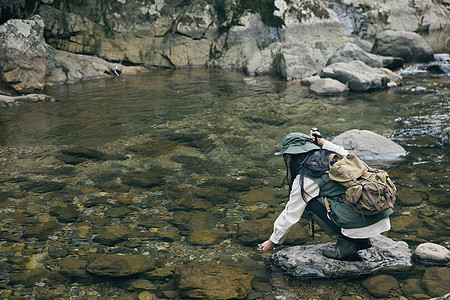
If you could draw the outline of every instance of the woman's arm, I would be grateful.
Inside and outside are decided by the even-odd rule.
[[[280,214],[274,223],[274,230],[269,240],[266,241],[259,246],[259,250],[271,250],[275,244],[281,244],[284,240],[291,227],[299,221],[308,203],[304,200],[308,201],[313,198],[318,196],[319,192],[319,187],[314,181],[308,178],[304,177],[304,188],[307,194],[305,195],[306,199],[303,200],[300,189],[299,180],[300,176],[297,176],[293,183],[289,199],[284,210]]]
[[[324,139],[321,135],[319,131],[310,131],[310,136],[314,139],[316,138],[313,136],[319,136],[317,139],[317,144],[323,148],[321,149],[324,149],[332,151],[337,153],[343,156],[346,156],[349,152],[341,146],[336,145],[331,142]]]

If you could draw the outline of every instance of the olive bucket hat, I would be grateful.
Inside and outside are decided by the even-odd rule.
[[[290,133],[284,138],[281,151],[275,153],[275,155],[290,154],[294,154],[305,153],[314,150],[320,149],[321,148],[313,143],[313,139],[309,136],[302,133],[294,132]]]

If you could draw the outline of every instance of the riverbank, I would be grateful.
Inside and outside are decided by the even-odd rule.
[[[45,85],[73,83],[89,79],[140,73],[150,69],[209,68],[235,69],[251,76],[272,75],[287,81],[300,80],[313,75],[331,79],[324,80],[325,87],[312,89],[322,95],[346,92],[344,85],[348,85],[348,77],[356,77],[365,83],[349,84],[350,91],[364,92],[398,85],[402,78],[394,78],[387,68],[398,69],[405,63],[433,61],[433,50],[419,34],[429,37],[428,41],[439,41],[439,45],[431,44],[436,50],[449,49],[448,40],[432,38],[448,30],[449,12],[446,7],[447,3],[423,2],[409,5],[407,10],[398,0],[377,7],[354,1],[330,5],[326,2],[313,0],[302,3],[288,3],[277,1],[270,5],[255,7],[244,1],[239,9],[231,4],[210,4],[204,1],[194,1],[187,7],[161,2],[147,7],[133,0],[113,5],[101,15],[104,8],[97,5],[93,8],[83,3],[64,6],[50,1],[36,1],[34,16],[28,20],[12,19],[1,25],[2,39],[6,41],[3,45],[0,58],[2,69],[0,89],[4,95],[17,95],[29,93],[41,93]],[[336,71],[351,74],[341,77],[323,70],[333,62],[348,63],[353,60],[362,61],[369,66],[347,66]],[[388,73],[367,78],[367,72],[375,74],[381,71]],[[131,12],[139,14],[143,18],[129,17]],[[336,60],[336,55],[340,50],[341,60]]]

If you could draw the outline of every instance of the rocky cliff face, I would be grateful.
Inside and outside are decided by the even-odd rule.
[[[260,58],[268,64],[257,72],[281,71],[279,64],[289,64],[291,59],[300,59],[300,51],[307,53],[301,76],[316,72],[317,66],[323,67],[329,55],[335,51],[350,33],[365,38],[374,38],[377,33],[386,30],[423,31],[448,29],[449,12],[445,5],[429,0],[418,1],[398,0],[377,4],[363,0],[345,0],[341,6],[325,1],[311,0],[307,1],[261,0],[257,1],[235,0],[202,0],[192,1],[158,0],[147,1],[139,0],[68,0],[64,1],[46,0],[40,4],[39,13],[44,18],[47,42],[56,48],[74,53],[96,55],[109,61],[163,68],[192,67],[209,65],[242,69],[253,73],[251,61]],[[293,77],[287,73],[284,77]]]
[[[320,73],[334,53],[345,43],[353,42],[369,53],[376,35],[387,30],[399,32],[413,31],[445,34],[450,28],[448,3],[429,0],[395,0],[379,4],[364,0],[325,1],[315,0],[297,1],[275,0],[38,0],[28,1],[42,18],[45,30],[41,48],[48,48],[46,43],[56,49],[71,53],[95,56],[111,63],[149,68],[170,68],[211,67],[232,68],[244,71],[250,75],[276,74],[289,81],[303,78]],[[45,82],[46,68],[40,71],[39,86],[30,88],[24,87],[12,88],[14,93],[39,91]],[[6,12],[21,8],[21,2],[16,0],[16,7],[0,5],[0,17],[6,19],[15,15]],[[440,40],[440,48],[450,49],[448,38]],[[66,74],[67,82],[74,82],[84,77],[71,78]],[[8,68],[4,66],[0,73],[5,78]],[[101,73],[108,73],[109,67],[101,68]],[[48,53],[36,57],[47,56],[45,65],[48,65]],[[398,42],[394,39],[387,47]],[[55,52],[50,50],[49,54],[55,56]],[[395,52],[386,55],[398,56]]]

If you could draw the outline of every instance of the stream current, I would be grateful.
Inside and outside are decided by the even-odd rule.
[[[50,271],[64,255],[48,255],[52,249],[65,249],[65,256],[81,256],[93,253],[112,253],[153,255],[166,267],[193,261],[212,261],[241,268],[255,274],[253,289],[256,295],[283,295],[289,299],[332,299],[347,295],[369,297],[358,281],[300,281],[284,275],[270,265],[270,253],[256,252],[257,240],[251,245],[239,239],[239,224],[246,221],[266,219],[270,224],[286,203],[288,190],[282,183],[285,173],[283,159],[274,156],[286,134],[295,131],[307,133],[312,126],[318,127],[325,138],[330,139],[350,129],[366,129],[385,136],[406,148],[407,156],[386,167],[400,190],[391,230],[386,235],[392,239],[407,241],[412,251],[419,243],[432,242],[448,247],[450,239],[449,194],[449,145],[441,145],[440,136],[443,129],[450,126],[450,82],[447,76],[425,73],[403,74],[403,85],[389,90],[324,98],[309,94],[308,89],[297,82],[289,83],[267,76],[246,83],[244,74],[228,70],[178,70],[174,71],[154,71],[140,76],[105,79],[48,88],[46,93],[56,98],[58,102],[0,109],[0,267],[0,292],[13,288],[16,297],[33,298],[42,290],[73,298],[87,296],[110,297],[132,293],[107,281],[91,283],[69,281],[56,276],[30,283],[12,284],[11,277],[27,269],[39,254],[46,259],[36,262]],[[75,220],[59,221],[62,225],[43,238],[38,236],[24,237],[31,227],[56,219],[51,212],[56,206],[74,206],[79,213]],[[103,227],[121,223],[140,233],[109,247],[93,241]],[[399,281],[420,276],[424,268],[419,267],[398,277]],[[309,239],[304,243],[311,244],[332,241],[318,230],[315,240]],[[300,220],[301,225],[307,227],[307,220]],[[402,296],[400,289],[394,296]]]

